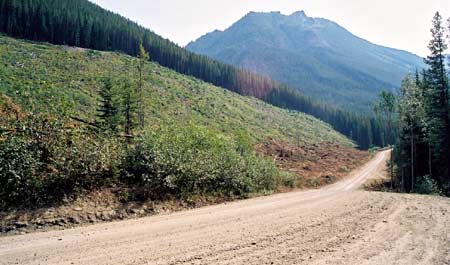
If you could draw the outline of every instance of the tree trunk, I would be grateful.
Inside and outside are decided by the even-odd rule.
[[[143,94],[142,96],[143,90],[143,80],[142,75],[143,67],[142,62],[140,62],[141,64],[139,68],[139,104],[138,108],[139,108],[138,112],[139,125],[142,130],[143,130],[145,121],[144,122],[145,116],[144,118],[143,103]]]
[[[402,191],[405,192],[404,176],[404,169],[403,165],[401,169],[402,173],[401,174],[402,178],[402,182],[401,187],[402,185]]]
[[[429,173],[430,178],[432,175],[432,159],[431,144],[429,140],[428,147],[428,159]]]
[[[411,182],[412,180],[411,187],[411,192],[414,192],[414,139],[413,126],[411,122],[411,129],[410,127],[411,133],[411,137],[410,135],[411,141]]]
[[[393,154],[394,150],[391,151],[390,160],[390,170],[391,186],[391,190],[393,190],[394,184],[394,180],[393,165]]]

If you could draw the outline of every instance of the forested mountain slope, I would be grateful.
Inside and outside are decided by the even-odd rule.
[[[316,102],[297,91],[289,88],[268,78],[209,59],[205,56],[197,55],[184,49],[129,20],[121,16],[105,10],[86,0],[61,1],[57,0],[0,0],[0,31],[15,37],[98,50],[117,51],[123,52],[133,56],[137,55],[140,41],[150,54],[150,60],[157,62],[161,65],[172,69],[180,73],[196,77],[213,84],[244,95],[253,96],[280,107],[296,110],[310,114],[330,124],[336,130],[355,141],[363,149],[375,145],[382,145],[386,143],[386,139],[381,139],[380,135],[388,135],[382,132],[387,128],[374,119],[359,115],[353,114]]]
[[[236,66],[243,67],[255,72],[268,75],[276,80],[297,88],[308,96],[326,101],[347,109],[367,112],[371,110],[371,104],[382,90],[393,90],[399,88],[402,78],[408,73],[424,67],[423,59],[411,53],[373,44],[352,34],[341,26],[327,19],[308,17],[304,12],[300,11],[287,16],[278,12],[264,13],[250,13],[224,31],[214,31],[189,44],[186,49]]]

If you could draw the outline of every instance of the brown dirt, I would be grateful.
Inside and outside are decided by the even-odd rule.
[[[153,215],[164,214],[226,202],[226,198],[216,197],[197,196],[185,200],[173,199],[168,198],[163,201],[124,201],[124,194],[127,189],[121,188],[109,188],[82,194],[74,199],[65,199],[58,205],[33,209],[20,209],[5,211],[0,211],[0,236],[5,235],[16,235],[39,231],[61,230],[78,226],[113,221],[136,218]]]
[[[446,198],[361,191],[357,189],[362,183],[382,171],[389,153],[383,151],[363,167],[351,173],[346,179],[322,189],[288,193],[213,206],[171,214],[90,226],[66,230],[7,237],[0,237],[0,264],[182,264],[244,264],[248,265],[271,264],[405,264],[441,265],[450,264],[450,199]]]
[[[10,98],[0,93],[0,125],[6,124],[10,121],[19,120],[27,116],[27,113],[21,110],[21,109],[18,105],[14,104]],[[7,128],[2,128],[5,129]]]
[[[265,143],[257,145],[255,148],[257,152],[266,156],[272,157],[280,169],[296,174],[298,177],[298,187],[316,188],[325,185],[333,183],[340,180],[352,170],[364,164],[370,159],[371,155],[367,152],[327,142],[313,145],[301,146],[293,145],[285,142],[273,140],[270,140]]]

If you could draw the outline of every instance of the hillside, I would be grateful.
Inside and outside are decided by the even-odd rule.
[[[410,53],[373,44],[352,34],[344,28],[327,19],[308,17],[304,12],[300,11],[287,16],[278,12],[264,13],[250,13],[224,31],[214,31],[189,44],[187,49],[196,53],[205,55],[223,62],[248,69],[255,72],[268,75],[276,80],[287,84],[298,89],[308,96],[326,101],[347,109],[368,112],[372,103],[381,90],[393,90],[399,87],[402,79],[408,73],[424,67],[423,59]]]
[[[22,228],[19,219],[34,223],[27,228],[40,229],[55,225],[68,226],[133,217],[156,213],[153,207],[177,209],[186,208],[185,199],[189,207],[265,193],[307,187],[315,187],[337,181],[349,171],[366,161],[367,153],[356,150],[354,144],[325,123],[311,116],[278,108],[251,97],[246,97],[178,73],[154,63],[145,63],[143,94],[145,121],[144,130],[135,129],[132,144],[121,136],[105,132],[84,123],[97,124],[101,101],[100,92],[110,77],[120,90],[133,90],[138,83],[137,59],[123,54],[39,43],[14,39],[0,35],[0,154],[0,216],[2,220],[0,231],[7,232]],[[29,210],[11,212],[6,210],[16,206],[38,208],[31,216]],[[56,204],[51,219],[38,207]],[[92,213],[106,208],[113,209],[113,214],[98,216]]]
[[[373,118],[340,110],[306,96],[297,90],[288,87],[267,77],[214,60],[202,55],[198,55],[187,50],[122,16],[106,10],[87,0],[62,1],[58,0],[22,0],[18,1],[0,0],[0,31],[12,37],[61,45],[107,51],[121,52],[133,56],[137,56],[140,42],[150,54],[150,60],[158,63],[179,73],[195,77],[212,84],[246,96],[252,96],[279,107],[307,113],[329,124],[337,131],[355,141],[361,149],[367,149],[373,146],[382,146],[392,141],[392,139],[382,139],[387,135],[385,126]]]
[[[354,146],[350,141],[323,122],[305,114],[283,110],[253,98],[242,96],[224,89],[213,86],[197,79],[182,75],[153,63],[147,63],[148,76],[144,85],[145,113],[149,125],[156,125],[162,122],[191,120],[227,134],[231,134],[243,132],[252,138],[252,142],[263,141],[271,138],[296,143],[300,138],[301,144],[315,144],[327,141],[347,146]],[[34,106],[32,111],[75,114],[86,120],[94,121],[99,102],[98,90],[104,78],[112,75],[121,80],[129,78],[137,82],[138,74],[132,63],[135,58],[121,54],[22,41],[0,35],[0,62],[3,67],[0,68],[0,91],[22,106]]]

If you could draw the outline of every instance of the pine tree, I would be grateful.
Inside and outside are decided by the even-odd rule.
[[[400,140],[399,145],[400,155],[402,162],[400,166],[403,172],[403,176],[410,176],[406,179],[402,179],[401,184],[403,191],[414,191],[414,187],[417,178],[418,158],[422,134],[424,130],[424,124],[425,114],[421,89],[417,83],[417,76],[415,81],[409,74],[402,82],[398,104],[398,113],[400,124]],[[418,161],[423,163],[424,161]]]
[[[119,118],[118,115],[118,106],[117,102],[115,89],[112,81],[110,77],[103,80],[103,85],[99,91],[100,101],[100,105],[97,111],[98,113],[97,115],[98,119],[97,123],[100,127],[115,133],[117,130]]]
[[[374,107],[374,111],[380,123],[385,123],[387,126],[387,134],[381,136],[381,140],[382,146],[388,145],[388,143],[393,143],[394,134],[393,133],[393,128],[395,108],[395,97],[393,93],[385,91],[382,91],[379,96],[379,100],[375,103]],[[392,189],[394,184],[393,161],[393,157],[391,154],[390,168],[391,184]]]
[[[393,122],[394,118],[393,116],[395,112],[395,97],[393,93],[386,91],[382,91],[379,96],[378,102],[375,103],[374,107],[374,111],[376,115],[381,122],[386,123],[387,127],[388,127],[387,134],[383,140],[383,146],[393,142],[394,135],[393,132]]]
[[[449,168],[450,162],[450,123],[449,116],[448,79],[445,67],[445,52],[447,48],[444,38],[444,29],[442,26],[442,16],[437,12],[433,19],[432,38],[430,42],[429,47],[431,54],[427,57],[425,61],[429,66],[427,74],[428,87],[426,88],[425,95],[428,105],[427,109],[430,143],[432,151],[433,166],[434,170],[433,175],[441,187],[447,186],[450,182]]]
[[[145,122],[145,117],[143,99],[143,85],[144,71],[147,61],[149,61],[150,57],[148,53],[146,52],[142,42],[140,42],[139,47],[139,56],[138,54],[139,62],[138,68],[139,74],[139,87],[137,92],[139,97],[138,102],[138,121],[140,129],[144,128]]]
[[[127,80],[125,80],[123,86],[121,96],[122,100],[121,105],[121,113],[123,116],[122,120],[124,133],[126,138],[130,140],[133,135],[133,131],[136,126],[136,121],[137,103],[135,89],[133,89],[131,83]]]

